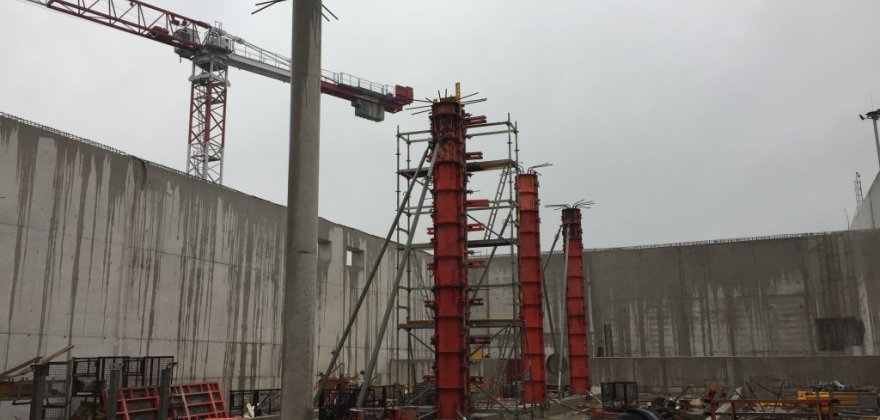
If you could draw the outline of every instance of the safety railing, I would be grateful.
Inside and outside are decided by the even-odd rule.
[[[393,96],[393,87],[389,85],[385,85],[369,81],[346,73],[338,72],[334,72],[326,70],[322,70],[322,79],[329,81],[335,84],[358,88],[383,95],[389,96]]]
[[[264,49],[250,43],[240,38],[233,38],[233,54],[257,61],[264,64],[289,71],[291,67],[291,59],[285,56]]]
[[[263,64],[281,69],[285,71],[290,71],[292,64],[291,59],[285,56],[265,50],[240,38],[233,38],[233,54],[263,63]],[[335,72],[322,69],[321,74],[322,79],[334,84],[357,88],[387,96],[393,96],[394,92],[393,86],[384,84],[377,83],[343,72]]]

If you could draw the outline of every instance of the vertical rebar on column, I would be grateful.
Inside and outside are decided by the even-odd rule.
[[[562,222],[565,227],[563,231],[566,236],[564,242],[567,258],[566,287],[566,308],[570,372],[570,393],[575,394],[588,394],[591,386],[589,374],[589,361],[587,335],[586,303],[584,289],[583,252],[581,217],[581,212],[579,208],[563,208],[562,213]]]
[[[465,139],[464,110],[458,98],[443,98],[433,104],[430,118],[432,139],[435,146],[433,157],[434,162],[432,191],[434,208],[433,216],[434,228],[433,248],[434,252],[434,330],[436,394],[436,419],[441,420],[454,420],[469,413],[469,373],[467,269],[466,194]]]
[[[522,351],[524,371],[524,404],[541,405],[546,402],[546,377],[544,369],[544,327],[542,302],[543,296],[543,273],[541,261],[539,204],[538,189],[539,185],[537,173],[518,174],[516,181],[519,217],[518,246],[519,271],[521,284],[520,291],[520,314],[524,327],[522,338]]]

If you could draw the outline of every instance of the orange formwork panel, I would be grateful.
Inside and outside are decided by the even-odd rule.
[[[188,420],[215,419],[228,418],[222,392],[217,382],[201,382],[199,383],[179,384],[171,386],[171,394],[168,413],[169,418]],[[159,387],[144,387],[142,388],[126,388],[120,389],[117,399],[117,416],[123,420],[134,420],[148,418],[156,418],[159,405]],[[101,397],[105,404],[108,397],[106,389]]]
[[[524,399],[526,404],[544,404],[546,400],[546,376],[544,368],[545,352],[544,348],[543,293],[542,289],[543,277],[540,243],[540,227],[538,186],[538,173],[519,174],[516,180],[519,217],[518,244],[519,274],[521,282],[520,293],[520,314],[524,327],[522,338],[522,353],[524,372]]]
[[[454,98],[445,98],[433,103],[430,119],[434,161],[432,191],[434,207],[432,228],[434,257],[433,267],[434,277],[434,335],[435,356],[434,371],[436,383],[436,419],[441,420],[459,419],[469,413],[469,379],[468,307],[467,222],[466,167],[464,110],[460,102]]]
[[[579,208],[564,208],[562,212],[562,218],[564,238],[564,252],[568,255],[566,279],[566,313],[567,321],[570,373],[570,390],[572,394],[587,394],[591,386],[589,372],[589,362],[587,332],[586,302],[584,288],[583,247],[581,218],[581,212]]]

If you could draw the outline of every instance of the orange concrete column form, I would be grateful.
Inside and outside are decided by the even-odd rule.
[[[586,304],[584,286],[583,249],[581,219],[581,211],[577,208],[564,208],[562,212],[565,251],[568,255],[566,279],[566,310],[567,322],[570,371],[570,390],[572,394],[587,394],[591,386],[589,374],[589,357],[588,353]]]
[[[462,105],[453,98],[445,98],[433,104],[430,118],[434,161],[432,190],[434,207],[433,213],[434,289],[434,335],[435,358],[434,369],[436,384],[436,419],[441,420],[453,420],[469,414],[469,349],[468,338],[467,243],[465,126]]]
[[[543,273],[541,260],[539,202],[538,189],[538,175],[535,173],[519,174],[516,181],[519,218],[518,243],[519,273],[521,285],[520,292],[520,316],[524,325],[524,333],[522,337],[522,352],[524,371],[524,403],[540,405],[546,403],[546,377],[544,367],[545,352],[544,347],[543,295],[542,291]]]

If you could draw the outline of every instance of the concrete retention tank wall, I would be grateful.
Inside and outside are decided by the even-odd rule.
[[[880,366],[880,275],[880,231],[850,231],[844,232],[630,248],[585,251],[586,284],[589,290],[590,342],[596,383],[606,380],[636,380],[655,386],[678,386],[695,384],[694,375],[672,373],[692,357],[702,371],[721,372],[706,376],[706,380],[714,378],[736,380],[768,374],[766,363],[781,362],[774,372],[794,383],[804,383],[809,375],[815,382],[837,378],[865,379],[860,369],[873,369]],[[563,258],[556,252],[552,255],[546,275],[551,312],[559,323]],[[486,299],[491,302],[489,317],[501,317],[513,313],[510,296],[495,290]],[[488,278],[491,284],[502,283],[512,275],[508,256],[494,258]],[[545,329],[548,355],[552,353],[553,340],[548,324]],[[778,357],[796,357],[801,365]],[[585,232],[585,242],[589,244],[589,232]],[[729,371],[728,366],[734,366],[740,371]],[[833,357],[853,356],[847,360]]]
[[[707,356],[876,355],[880,331],[880,232],[841,232],[837,233],[639,249],[589,251],[585,268],[591,280],[595,353],[623,357]]]
[[[761,392],[760,385],[772,389],[809,389],[818,383],[836,380],[848,385],[872,385],[877,383],[877,375],[880,370],[880,357],[868,356],[775,356],[770,357],[606,357],[593,359],[592,367],[594,375],[605,380],[637,380],[641,391],[656,391],[678,392],[688,387],[693,387],[692,391],[699,391],[710,385],[751,386]]]
[[[178,361],[175,381],[217,380],[225,390],[279,387],[285,208],[79,139],[5,115],[0,115],[0,303],[0,370],[74,343],[73,357],[171,355]],[[318,356],[315,372],[324,368],[382,240],[359,231],[322,220],[320,226],[317,336]],[[341,373],[355,373],[364,368],[388,294],[395,264],[393,251],[383,262],[376,283],[341,358]],[[397,336],[392,327],[387,335],[378,370],[381,381],[392,380],[387,367]]]

